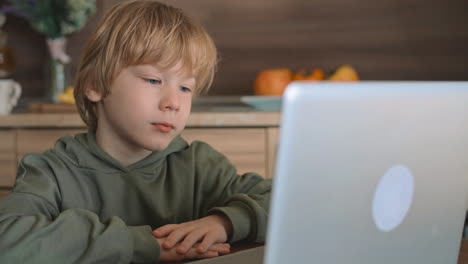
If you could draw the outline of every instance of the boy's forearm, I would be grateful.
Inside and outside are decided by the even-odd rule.
[[[212,208],[209,213],[211,214],[216,213],[222,213],[232,222],[232,233],[228,242],[232,243],[244,240],[254,242],[265,242],[266,230],[268,215],[268,208],[270,193],[260,196],[258,194],[255,200],[250,196],[246,194],[236,194],[229,199],[224,206]]]
[[[152,234],[152,230],[150,226],[136,226],[132,227],[128,227],[129,230],[133,239],[133,250],[132,263],[145,263],[150,262],[154,263],[159,261],[160,257],[160,245],[157,240]]]
[[[247,173],[241,176],[233,175],[227,178],[227,185],[218,189],[223,190],[218,194],[222,196],[217,199],[217,205],[209,209],[207,213],[211,214],[220,213],[226,215],[232,224],[233,230],[228,242],[232,243],[243,240],[253,242],[264,242],[266,234],[266,227],[268,218],[270,202],[270,196],[272,184],[272,180],[267,180],[254,173]]]
[[[44,208],[48,205],[41,204],[40,198],[26,194],[14,194],[0,203],[0,229],[1,233],[0,240],[0,263],[22,263],[26,261],[26,257],[34,256],[34,262],[41,263],[53,263],[90,262],[97,263],[101,262],[126,263],[137,261],[150,262],[156,262],[159,257],[159,246],[151,234],[151,227],[127,227],[120,218],[114,217],[105,224],[101,223],[97,215],[89,211],[81,209],[72,209],[62,212],[56,218],[50,219],[45,212],[38,212],[36,208]],[[30,207],[24,206],[29,203],[34,204]]]

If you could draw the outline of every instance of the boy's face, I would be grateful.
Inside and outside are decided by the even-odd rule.
[[[92,89],[87,92],[87,96],[91,101],[98,102],[97,112],[98,118],[97,137],[101,136],[102,148],[107,151],[112,151],[124,152],[128,154],[139,153],[146,151],[163,151],[175,137],[181,133],[187,122],[191,108],[192,97],[195,87],[195,79],[191,76],[185,75],[180,63],[174,67],[164,71],[153,65],[138,65],[125,68],[120,72],[111,85],[110,94],[104,98]]]

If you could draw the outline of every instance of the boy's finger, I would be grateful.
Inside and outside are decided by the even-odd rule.
[[[210,251],[215,251],[219,253],[227,252],[226,253],[226,254],[230,252],[231,245],[228,243],[215,243],[207,250]],[[201,243],[195,243],[192,247],[192,248],[197,249],[198,247]]]
[[[178,246],[176,252],[179,254],[186,254],[190,248],[192,248],[194,244],[198,242],[203,236],[204,235],[203,231],[196,230],[191,232],[185,237],[185,238],[182,243]]]
[[[169,249],[173,247],[182,240],[189,234],[191,230],[186,228],[180,228],[175,230],[168,236],[163,244],[163,247],[167,249]]]
[[[208,251],[202,254],[202,258],[209,258],[218,257],[219,255],[219,253],[214,251]]]
[[[215,251],[208,251],[202,254],[198,253],[193,247],[185,256],[185,259],[189,259],[204,258],[211,258],[219,256],[219,253]]]
[[[221,254],[226,254],[230,253],[230,245],[226,243],[217,243],[213,245],[207,250],[211,251],[215,251]]]
[[[207,233],[200,244],[197,248],[197,250],[199,253],[203,253],[207,251],[216,241],[217,240],[217,236],[216,232],[211,232]]]
[[[178,226],[177,224],[170,224],[158,228],[153,231],[152,232],[154,236],[161,238],[159,237],[164,237],[168,235],[174,231]]]

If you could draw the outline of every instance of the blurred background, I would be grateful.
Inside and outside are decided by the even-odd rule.
[[[328,74],[343,64],[353,65],[362,80],[468,80],[468,0],[272,0],[163,0],[163,2],[182,8],[185,12],[202,23],[215,40],[221,59],[215,81],[208,96],[253,95],[253,83],[258,73],[264,69],[289,68],[293,70],[321,68]],[[44,72],[49,55],[44,35],[34,31],[24,18],[8,15],[3,29],[8,35],[8,45],[13,51],[17,65],[10,77],[20,83],[23,89],[22,98],[40,98],[45,96],[47,81]],[[69,35],[66,49],[71,58],[69,71],[73,79],[79,59],[88,39],[107,10],[120,0],[96,0],[96,12],[87,22],[81,31]]]

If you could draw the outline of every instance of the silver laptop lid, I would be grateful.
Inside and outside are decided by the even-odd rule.
[[[291,84],[284,97],[281,131],[266,248],[265,264],[288,263],[358,263],[362,264],[373,263],[456,263],[465,215],[468,166],[468,82],[363,82],[350,84],[340,83],[298,83]]]

